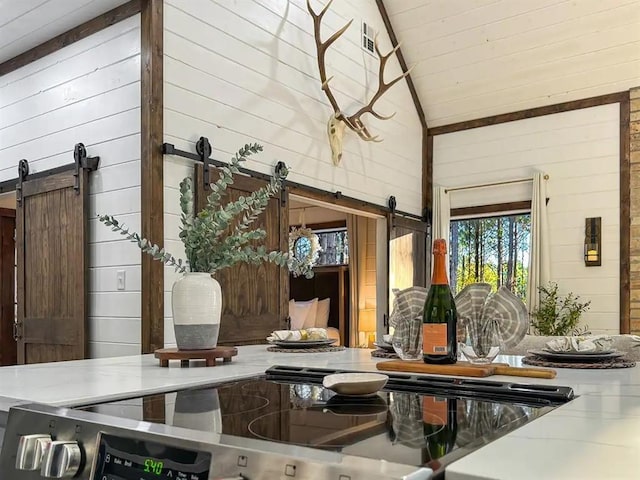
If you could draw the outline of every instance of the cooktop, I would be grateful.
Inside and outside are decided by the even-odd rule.
[[[347,455],[429,468],[438,476],[443,476],[447,464],[542,415],[574,397],[571,388],[562,387],[392,374],[386,388],[371,397],[344,397],[322,387],[322,377],[337,370],[283,367],[272,367],[262,376],[218,384],[207,387],[153,395],[85,407],[89,411],[117,417],[168,425],[220,435],[230,442],[241,446],[244,439],[258,440],[261,449],[269,451],[271,445],[282,444],[336,452]]]

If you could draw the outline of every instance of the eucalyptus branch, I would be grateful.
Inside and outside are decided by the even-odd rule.
[[[161,261],[166,265],[174,267],[177,272],[183,273],[187,271],[186,265],[184,265],[181,259],[176,260],[172,255],[166,252],[164,248],[160,248],[157,244],[153,244],[146,239],[142,238],[135,232],[130,232],[126,225],[119,223],[113,216],[107,215],[101,215],[97,218],[112,230],[124,236],[129,240],[137,244],[140,249],[145,253],[152,255],[155,260]]]
[[[250,155],[260,153],[264,148],[258,144],[254,143],[252,144],[247,144],[236,153],[231,159],[230,163],[220,168],[220,177],[216,182],[210,185],[211,193],[207,198],[207,202],[210,209],[217,207],[228,186],[233,183],[233,175],[239,173],[240,163],[245,161]]]
[[[230,163],[221,167],[219,179],[210,185],[211,190],[204,208],[196,214],[194,206],[194,186],[192,177],[184,178],[180,184],[180,199],[181,221],[179,237],[184,244],[187,261],[178,260],[159,246],[148,241],[118,222],[113,216],[107,215],[98,216],[100,221],[133,242],[144,252],[181,272],[203,272],[212,273],[239,263],[257,264],[268,262],[284,267],[295,268],[294,275],[302,273],[308,276],[312,275],[311,267],[294,258],[287,253],[277,251],[268,251],[264,245],[260,244],[267,236],[267,232],[261,228],[249,228],[268,207],[270,198],[278,194],[288,173],[286,169],[282,169],[273,176],[268,184],[246,196],[221,204],[221,200],[225,194],[228,187],[233,184],[233,176],[240,172],[240,164],[250,156],[262,151],[262,146],[255,144],[248,144],[243,147],[231,158]]]

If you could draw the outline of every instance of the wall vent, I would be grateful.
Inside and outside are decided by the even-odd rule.
[[[362,24],[362,41],[361,45],[363,49],[370,54],[375,55],[375,50],[374,46],[376,31],[367,23],[363,21]]]

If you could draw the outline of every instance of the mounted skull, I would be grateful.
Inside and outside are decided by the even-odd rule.
[[[339,118],[336,114],[333,115],[331,115],[327,123],[327,132],[332,153],[332,160],[335,166],[339,165],[342,157],[342,146],[344,130],[347,124]]]
[[[332,153],[332,158],[334,165],[339,165],[342,155],[342,140],[345,126],[354,131],[362,140],[380,142],[378,135],[372,136],[361,120],[363,114],[368,113],[379,119],[384,120],[392,118],[396,113],[384,117],[373,109],[373,105],[379,100],[386,91],[410,73],[410,69],[386,84],[384,80],[384,70],[388,60],[400,47],[400,43],[385,55],[380,52],[376,36],[374,44],[376,53],[379,59],[378,84],[378,90],[371,98],[368,104],[362,107],[352,115],[348,116],[342,113],[335,97],[329,87],[329,83],[333,77],[326,78],[325,55],[327,50],[349,27],[353,21],[353,19],[332,35],[324,42],[322,42],[320,33],[322,18],[334,0],[329,0],[319,14],[315,13],[308,0],[307,1],[307,8],[313,19],[314,25],[314,36],[317,49],[317,57],[322,90],[324,91],[334,111],[327,124],[327,130]]]

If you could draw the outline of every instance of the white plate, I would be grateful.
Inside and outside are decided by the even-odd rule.
[[[612,351],[608,353],[589,353],[585,354],[569,353],[557,353],[540,350],[532,350],[527,352],[547,359],[563,361],[591,361],[595,362],[601,360],[618,358],[624,356],[625,352]]]
[[[542,351],[550,354],[565,355],[598,355],[602,354],[604,355],[617,352],[613,349],[598,351],[583,352],[575,351],[554,351],[548,348],[542,348]]]
[[[303,348],[322,347],[329,346],[337,341],[337,339],[323,339],[321,340],[300,340],[296,341],[274,340],[268,342],[283,348]]]
[[[324,387],[340,395],[357,396],[373,395],[385,386],[389,378],[387,375],[375,373],[364,373],[357,372],[353,373],[343,373],[328,375],[324,377],[323,382]]]

